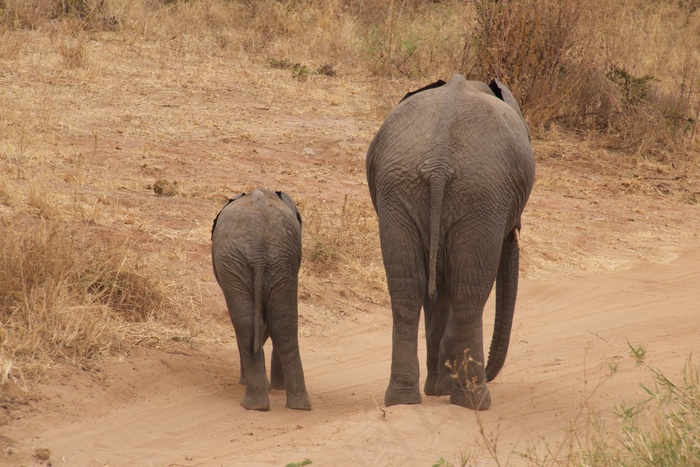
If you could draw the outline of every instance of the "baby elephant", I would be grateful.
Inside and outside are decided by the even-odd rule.
[[[230,200],[217,216],[212,227],[212,256],[214,273],[224,295],[235,332],[241,361],[241,381],[247,387],[241,405],[247,409],[267,411],[270,407],[263,346],[268,336],[272,338],[273,348],[271,363],[271,386],[276,389],[286,389],[287,398],[286,407],[301,410],[311,410],[311,403],[306,389],[298,342],[298,311],[297,304],[298,274],[301,258],[301,217],[292,199],[286,193],[258,189],[239,195]]]

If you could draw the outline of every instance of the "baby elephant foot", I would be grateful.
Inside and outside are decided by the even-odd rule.
[[[385,406],[389,406],[403,404],[420,404],[422,401],[422,397],[419,390],[418,384],[408,387],[400,386],[392,381],[391,380],[385,394]]]
[[[303,394],[297,395],[293,395],[287,394],[287,398],[286,407],[291,409],[298,410],[311,410],[311,403],[308,394],[304,392]]]
[[[474,384],[467,388],[462,387],[460,384],[454,384],[450,400],[451,403],[465,407],[474,410],[487,410],[491,404],[491,397],[485,383],[480,384]]]
[[[240,404],[247,410],[270,411],[270,407],[269,398],[266,392],[262,394],[251,394],[247,390]]]

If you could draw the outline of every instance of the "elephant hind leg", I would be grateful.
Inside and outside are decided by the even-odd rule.
[[[419,384],[419,362],[417,352],[418,332],[422,302],[427,290],[427,280],[425,272],[425,261],[422,255],[417,233],[390,226],[384,225],[380,215],[380,234],[384,261],[391,302],[393,320],[391,377],[385,396],[385,406],[401,404],[417,404],[422,402]]]
[[[419,377],[419,366],[416,353],[417,351],[417,338],[413,341],[399,337],[398,338],[395,330],[393,341],[392,356],[391,375],[389,384],[385,393],[385,405],[389,406],[401,404],[418,404],[422,402],[418,381]],[[416,355],[415,362],[409,357]]]
[[[245,385],[245,393],[240,405],[249,410],[267,411],[270,407],[264,353],[261,347],[257,353],[253,353],[253,298],[239,293],[235,298],[225,294],[230,316],[235,332],[239,352],[241,368],[241,377]]]
[[[285,388],[284,374],[278,349],[274,345],[272,349],[271,364],[271,370],[270,385],[272,389],[280,390],[284,390]]]
[[[271,295],[268,304],[268,328],[273,345],[272,366],[272,372],[271,376],[273,387],[281,385],[286,391],[286,407],[298,410],[311,410],[311,403],[306,387],[302,363],[299,348],[298,333],[297,290],[296,286],[283,290],[277,291]]]
[[[427,358],[426,362],[427,370],[427,375],[424,387],[424,394],[428,396],[439,395],[448,395],[451,390],[451,384],[447,393],[441,393],[438,386],[441,372],[441,366],[444,367],[445,358],[443,353],[441,353],[441,344],[446,328],[449,309],[449,302],[446,291],[438,290],[436,294],[431,298],[426,295],[423,306],[424,310]]]
[[[268,411],[270,408],[269,396],[267,391],[267,381],[265,369],[264,353],[261,348],[256,354],[248,353],[244,356],[244,366],[246,370],[247,377],[245,394],[240,404],[248,410]]]
[[[439,352],[437,370],[437,378],[435,388],[436,396],[448,396],[452,394],[452,390],[456,379],[455,374],[452,368],[452,364],[455,360],[454,347],[455,338],[454,331],[454,318],[452,309],[447,310],[448,317],[444,332],[439,347]]]
[[[486,384],[483,342],[483,310],[492,289],[498,268],[501,242],[494,241],[492,236],[483,235],[470,245],[454,245],[452,251],[456,252],[450,257],[449,272],[449,288],[451,297],[452,311],[449,327],[454,331],[454,342],[452,346],[454,358],[451,369],[455,378],[450,399],[451,403],[477,410],[485,410],[490,406],[491,398]]]

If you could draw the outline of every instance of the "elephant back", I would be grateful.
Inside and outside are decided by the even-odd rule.
[[[268,264],[281,262],[298,269],[301,258],[301,229],[300,218],[276,192],[262,189],[256,189],[249,193],[237,196],[228,202],[217,216],[212,230],[212,248],[214,256],[226,256],[238,263],[255,263]]]

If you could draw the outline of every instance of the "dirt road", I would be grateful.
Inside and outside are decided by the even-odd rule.
[[[431,465],[441,457],[455,462],[461,454],[473,456],[482,465],[497,465],[487,445],[491,445],[501,463],[524,464],[525,460],[512,452],[524,453],[545,439],[554,450],[572,425],[583,429],[590,413],[597,411],[608,420],[614,404],[642,400],[638,382],[649,383],[649,375],[638,368],[628,356],[627,342],[646,345],[649,362],[674,376],[691,353],[700,351],[698,308],[700,301],[700,250],[694,249],[669,265],[645,264],[615,275],[579,275],[548,284],[523,280],[509,358],[503,372],[490,386],[494,400],[491,410],[478,414],[448,404],[446,398],[426,398],[420,406],[381,407],[390,362],[390,321],[387,309],[375,305],[325,330],[327,335],[302,338],[302,350],[314,410],[308,413],[284,409],[284,393],[273,391],[270,413],[248,412],[238,405],[243,388],[234,383],[239,364],[231,343],[187,352],[149,351],[124,361],[103,364],[97,369],[60,374],[44,388],[49,396],[28,417],[13,424],[5,431],[12,439],[22,439],[24,447],[44,446],[52,450],[52,465],[281,465],[310,458],[315,465]],[[612,364],[620,365],[614,376],[608,377]]]

